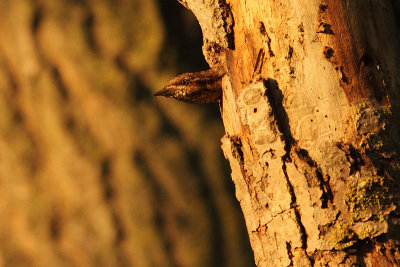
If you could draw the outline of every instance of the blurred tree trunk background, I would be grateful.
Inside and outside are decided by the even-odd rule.
[[[224,132],[217,105],[198,106],[152,97],[152,92],[161,88],[171,77],[180,72],[207,69],[201,53],[202,39],[200,29],[192,14],[173,0],[84,0],[0,0],[0,257],[0,266],[254,266],[247,235],[239,206],[233,194],[233,185],[220,148],[220,138]]]

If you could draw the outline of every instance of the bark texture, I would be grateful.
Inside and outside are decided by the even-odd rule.
[[[177,2],[144,0],[121,1],[91,0],[86,1],[22,0],[0,0],[0,249],[0,266],[247,266],[252,265],[248,240],[240,212],[231,190],[229,178],[224,173],[224,160],[218,144],[223,131],[220,119],[216,118],[218,106],[213,113],[203,108],[153,98],[152,93],[163,86],[181,67],[197,69],[193,52],[201,58],[201,36],[196,21],[186,16]],[[178,65],[177,60],[187,59]]]
[[[391,1],[348,1],[340,0],[276,1],[240,0],[202,1],[186,0],[185,3],[198,17],[203,30],[205,44],[203,48],[206,58],[218,57],[217,62],[226,63],[227,74],[223,80],[223,119],[226,133],[222,140],[222,148],[230,163],[237,196],[244,214],[257,266],[400,266],[399,237],[400,121],[400,74],[399,33],[396,27],[394,8]],[[207,48],[208,39],[212,41],[225,52],[219,53]],[[204,24],[201,19],[206,14],[223,14]],[[258,52],[265,51],[265,58],[256,65]]]

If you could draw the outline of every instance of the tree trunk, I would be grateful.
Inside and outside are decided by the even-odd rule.
[[[211,68],[224,64],[228,73],[223,79],[223,119],[226,133],[222,140],[222,148],[232,168],[232,178],[236,187],[236,195],[241,204],[257,266],[400,266],[399,246],[400,236],[399,220],[400,138],[400,70],[399,35],[391,2],[381,0],[361,1],[327,0],[287,1],[235,0],[205,1],[187,0],[183,3],[194,12],[203,30],[203,52]]]

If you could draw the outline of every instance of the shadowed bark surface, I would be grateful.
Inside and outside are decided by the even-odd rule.
[[[194,106],[152,97],[152,93],[163,86],[176,73],[206,69],[205,63],[195,63],[202,57],[200,31],[196,21],[174,1],[101,1],[3,0],[0,4],[0,260],[0,266],[249,266],[253,265],[241,212],[232,194],[232,186],[221,151],[219,137],[224,134],[217,106]]]

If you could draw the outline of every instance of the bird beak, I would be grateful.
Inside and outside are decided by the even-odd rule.
[[[154,96],[163,96],[168,97],[172,95],[173,94],[173,90],[166,88],[164,88],[154,93]]]

